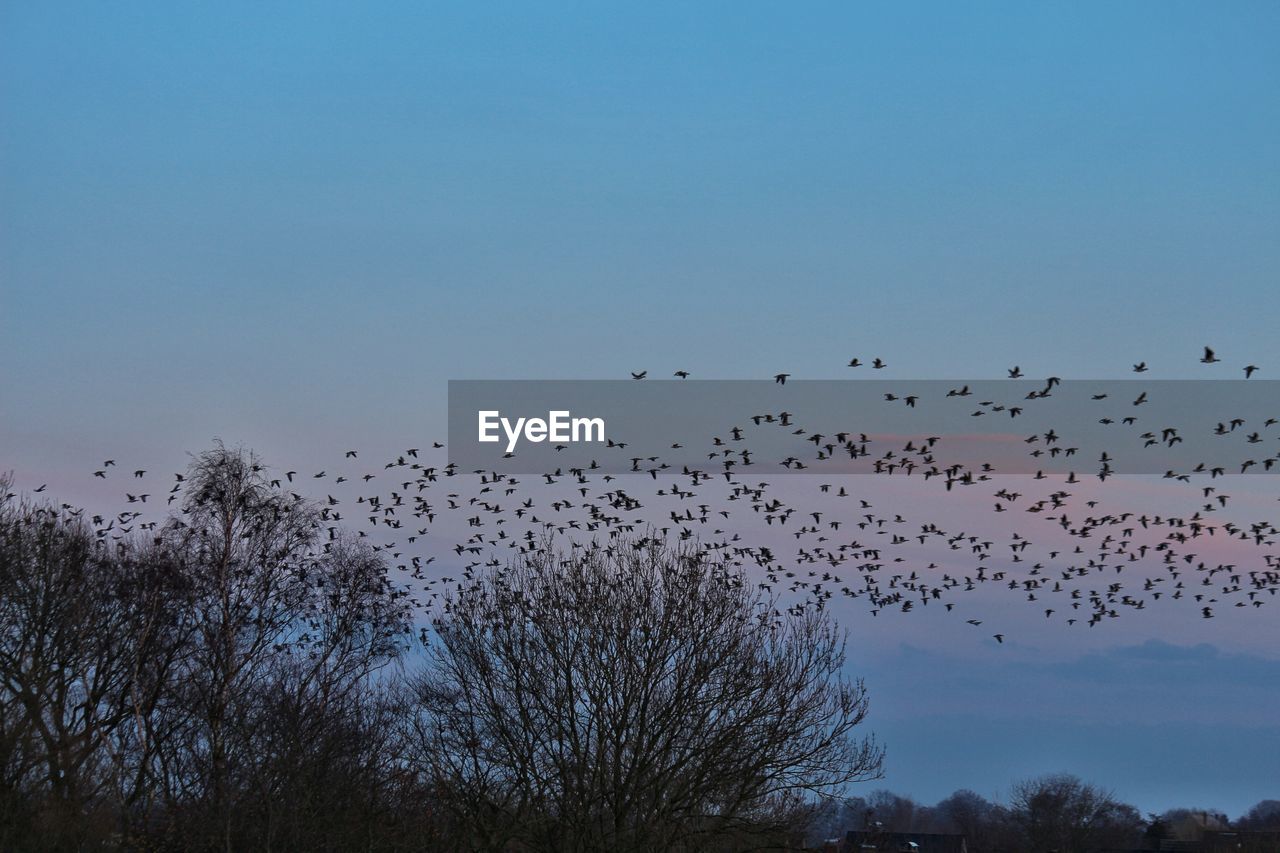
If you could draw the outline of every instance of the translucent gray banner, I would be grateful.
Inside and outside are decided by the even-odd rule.
[[[449,382],[449,458],[456,471],[543,475],[692,472],[739,477],[785,474],[900,474],[963,480],[992,475],[1072,475],[1080,477],[1137,474],[1183,477],[1280,471],[1280,382],[1263,380],[1050,380],[856,380],[720,381],[462,380]]]

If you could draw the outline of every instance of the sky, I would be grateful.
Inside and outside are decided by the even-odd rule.
[[[443,432],[448,379],[613,378],[686,369],[701,378],[844,378],[849,357],[885,357],[893,378],[998,378],[1015,363],[1031,376],[1118,378],[1143,359],[1157,378],[1237,377],[1246,363],[1279,378],[1280,262],[1280,7],[1269,3],[535,4],[0,3],[0,468],[78,500],[86,470],[109,454],[173,467],[220,436],[288,466],[355,444],[398,446]],[[860,660],[891,756],[885,785],[931,801],[964,786],[992,795],[1021,775],[1073,769],[1149,810],[1192,804],[1239,813],[1276,790],[1277,724],[1256,710],[1280,700],[1272,614],[1250,625],[1157,624],[1078,649],[1076,639],[1047,633],[1019,652],[1020,665],[994,664],[989,649],[928,637],[930,626],[853,628],[872,650]],[[1202,346],[1214,345],[1224,364],[1198,364]],[[1137,671],[1118,695],[1098,684]]]

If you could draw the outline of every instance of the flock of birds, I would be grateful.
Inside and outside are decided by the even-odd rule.
[[[1258,609],[1277,595],[1280,579],[1276,525],[1270,521],[1241,519],[1218,477],[1237,472],[1194,465],[1165,474],[1161,505],[1176,501],[1186,509],[1176,512],[1110,507],[1105,457],[1100,478],[1037,475],[1012,481],[989,468],[947,464],[931,440],[892,449],[876,459],[873,476],[824,475],[820,463],[841,456],[873,455],[866,434],[799,423],[787,412],[760,412],[716,435],[689,436],[686,444],[706,444],[706,466],[669,465],[656,456],[631,459],[630,475],[601,474],[590,466],[554,469],[528,479],[498,471],[463,471],[443,457],[440,441],[407,448],[371,465],[357,448],[315,471],[289,470],[268,474],[273,487],[318,505],[323,548],[352,528],[388,559],[413,601],[427,613],[445,603],[449,592],[554,537],[576,543],[594,539],[608,547],[634,546],[650,537],[690,541],[737,568],[759,588],[771,612],[830,607],[837,597],[863,603],[871,615],[939,608],[979,630],[991,621],[989,597],[970,605],[963,594],[985,589],[1014,597],[1069,626],[1092,625],[1169,602],[1182,602],[1208,619],[1230,609]],[[187,474],[175,473],[163,489],[148,490],[154,475],[107,459],[91,473],[96,479],[126,479],[122,511],[90,516],[97,536],[105,544],[156,530],[158,520],[146,512],[179,512]],[[769,481],[750,476],[752,428],[784,429],[813,443],[812,459],[793,459],[809,476]],[[1249,431],[1257,451],[1243,470],[1270,470],[1280,456],[1280,429],[1274,417],[1256,425],[1225,413],[1219,431]],[[1057,434],[1027,436],[1040,453],[1066,442]],[[1175,428],[1158,424],[1148,432],[1161,445],[1178,436]],[[610,442],[604,453],[628,454],[625,444]],[[1207,346],[1200,362],[1213,365],[1221,360]],[[983,635],[1003,644],[1008,629],[992,634],[987,626]],[[883,477],[896,483],[896,492],[878,491]],[[1051,395],[1058,380],[1050,379],[1038,394]],[[1012,380],[1024,376],[1017,365],[1007,371]],[[1246,379],[1259,371],[1253,364],[1242,368]],[[779,372],[773,379],[783,385],[791,375]],[[932,518],[914,517],[927,507]],[[887,366],[875,357],[871,369]]]

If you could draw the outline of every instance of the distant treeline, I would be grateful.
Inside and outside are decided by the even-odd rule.
[[[1234,821],[1215,809],[1179,808],[1144,816],[1133,806],[1122,802],[1105,789],[1068,774],[1053,774],[1013,783],[1005,802],[994,802],[970,790],[961,790],[931,806],[882,789],[865,796],[827,803],[817,809],[810,824],[809,843],[815,847],[826,839],[843,839],[850,830],[871,836],[919,833],[963,834],[970,853],[990,851],[1058,851],[1065,852],[1146,850],[1175,849],[1168,842],[1198,843],[1206,833],[1234,830],[1247,833],[1280,832],[1280,799],[1263,800]],[[1280,851],[1280,836],[1267,836],[1262,846],[1243,846],[1238,849]]]

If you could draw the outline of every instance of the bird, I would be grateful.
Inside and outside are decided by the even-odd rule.
[[[1008,370],[1008,377],[1011,379],[1015,379],[1019,378],[1023,376],[1020,366],[1016,365],[1014,367]]]
[[[638,372],[631,372],[631,377],[635,380],[641,380],[647,377],[647,370],[643,370]]]
[[[1251,364],[1244,367],[1243,370],[1245,374],[1246,379],[1251,378],[1254,373],[1260,369],[1256,366]]]
[[[690,375],[689,371],[681,370],[677,370],[673,375],[679,378],[683,379],[687,379]]]
[[[1222,359],[1216,357],[1213,349],[1205,345],[1203,357],[1200,359],[1201,363],[1209,364],[1218,362]]]
[[[790,375],[791,374],[785,373],[779,373],[774,376],[774,380],[776,384],[785,384]]]
[[[1147,363],[1144,360],[1133,365],[1133,372],[1138,373],[1142,373],[1147,371],[1148,369]]]

